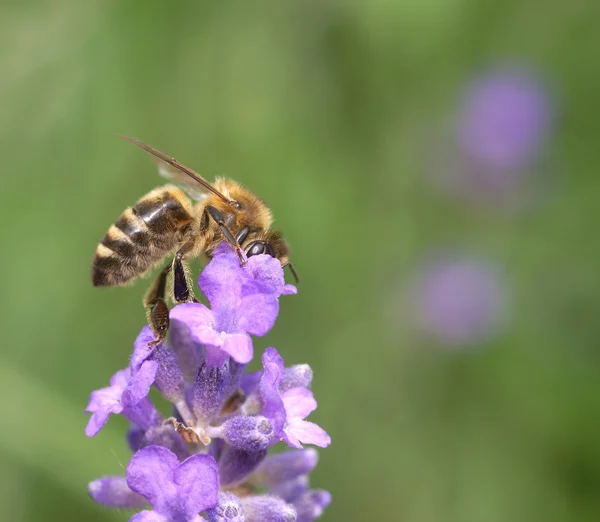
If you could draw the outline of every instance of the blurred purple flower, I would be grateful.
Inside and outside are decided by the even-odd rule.
[[[491,198],[506,204],[520,204],[528,195],[533,174],[537,169],[555,120],[555,108],[549,88],[531,67],[513,65],[497,66],[471,80],[464,89],[450,133],[429,161],[433,180],[449,193],[477,201],[482,199],[486,204]]]
[[[308,489],[308,476],[318,461],[314,450],[301,450],[268,457],[268,447],[282,440],[299,447],[301,442],[326,446],[330,437],[319,427],[304,420],[317,404],[309,388],[313,372],[305,363],[286,368],[275,348],[267,349],[263,358],[264,372],[242,375],[254,352],[249,335],[264,335],[273,325],[278,313],[280,295],[295,293],[295,288],[284,283],[283,270],[278,260],[266,255],[252,256],[245,267],[241,267],[235,253],[225,244],[215,250],[213,259],[201,275],[199,283],[212,308],[196,303],[184,304],[172,308],[170,337],[155,347],[147,347],[154,335],[148,326],[143,327],[136,340],[129,367],[116,373],[107,388],[92,392],[87,409],[92,415],[85,431],[91,437],[101,429],[111,414],[122,414],[132,422],[127,439],[134,453],[127,470],[127,477],[115,476],[104,477],[89,483],[89,494],[99,503],[110,507],[139,509],[151,505],[153,510],[139,512],[129,520],[136,522],[168,521],[253,522],[309,522],[319,517],[330,501],[328,492]],[[153,385],[172,406],[173,416],[166,420],[154,407],[147,395]],[[254,486],[260,486],[262,493],[254,493]]]
[[[458,124],[458,140],[465,153],[482,166],[496,170],[513,171],[526,168],[535,160],[548,133],[552,118],[552,110],[547,90],[538,77],[528,69],[516,67],[504,67],[493,71],[474,80],[467,90]]]
[[[442,259],[433,263],[420,274],[416,286],[416,320],[421,329],[442,344],[452,346],[469,346],[488,339],[498,328],[502,320],[504,305],[504,292],[498,275],[492,267],[472,259]]]

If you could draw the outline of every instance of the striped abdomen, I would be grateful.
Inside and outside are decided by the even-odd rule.
[[[111,227],[98,246],[93,260],[92,279],[94,286],[122,285],[132,279],[141,275],[156,264],[179,244],[183,234],[193,221],[189,201],[182,191],[174,187],[155,189],[145,196],[134,206],[125,210],[115,224]]]

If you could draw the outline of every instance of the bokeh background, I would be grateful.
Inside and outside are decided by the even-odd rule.
[[[227,174],[255,189],[270,205],[293,247],[293,260],[302,278],[299,296],[284,298],[276,329],[254,343],[256,352],[275,345],[288,363],[308,362],[314,368],[318,410],[310,417],[328,430],[334,443],[323,451],[311,485],[330,490],[334,498],[323,521],[371,520],[417,522],[598,521],[600,516],[600,283],[598,275],[600,200],[598,23],[600,4],[592,0],[476,2],[442,0],[161,2],[154,1],[3,1],[0,7],[1,286],[0,401],[0,520],[117,521],[130,516],[96,506],[87,496],[86,483],[102,474],[118,474],[129,459],[123,419],[113,418],[98,437],[86,439],[84,409],[91,390],[104,386],[116,369],[124,367],[144,316],[140,303],[145,283],[127,289],[95,290],[89,282],[90,261],[98,241],[124,208],[160,183],[150,159],[116,134],[134,135],[179,158],[209,178]]]

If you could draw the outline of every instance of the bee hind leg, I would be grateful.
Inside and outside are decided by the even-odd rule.
[[[152,330],[156,335],[155,339],[148,343],[148,348],[155,346],[164,340],[169,327],[169,310],[165,300],[165,296],[167,283],[167,278],[171,270],[171,263],[163,269],[147,293],[144,298],[144,305],[146,309],[147,320]]]

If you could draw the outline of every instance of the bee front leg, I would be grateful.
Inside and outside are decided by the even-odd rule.
[[[156,339],[148,343],[149,348],[158,344],[164,340],[169,327],[169,310],[165,300],[167,278],[171,270],[171,265],[167,265],[161,272],[153,284],[144,297],[144,305],[146,309],[147,321],[153,331],[156,335]]]
[[[218,225],[225,239],[229,244],[235,251],[239,259],[242,266],[246,264],[246,259],[242,250],[240,246],[226,225],[223,217],[221,213],[216,208],[209,205],[210,206],[206,206],[206,210],[211,217]]]

